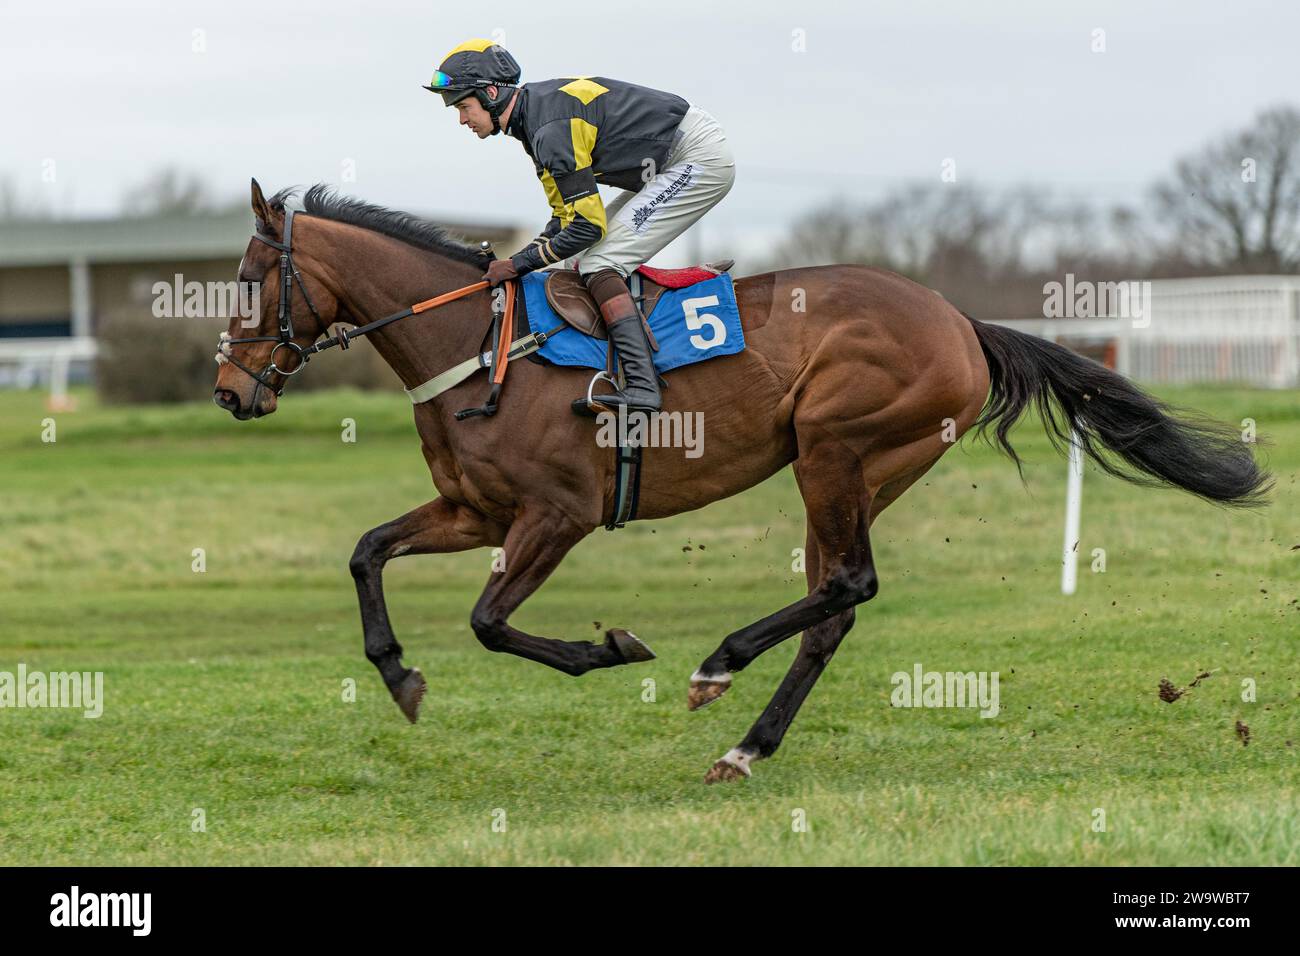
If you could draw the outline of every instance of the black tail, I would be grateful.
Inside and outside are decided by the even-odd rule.
[[[1000,326],[983,323],[969,316],[990,369],[991,396],[975,426],[982,434],[996,422],[996,442],[1019,466],[1021,462],[1008,439],[1010,429],[1030,404],[1035,405],[1057,450],[1067,449],[1072,428],[1078,435],[1083,452],[1107,473],[1142,486],[1173,485],[1212,502],[1248,506],[1260,505],[1273,482],[1258,467],[1250,450],[1234,429],[1158,401],[1120,375],[1053,342]]]

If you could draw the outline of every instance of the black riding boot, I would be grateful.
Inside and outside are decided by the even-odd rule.
[[[652,362],[651,351],[639,312],[630,295],[620,295],[606,302],[601,309],[607,328],[610,341],[616,348],[621,361],[625,380],[625,388],[621,391],[598,395],[599,401],[606,406],[626,405],[629,409],[660,411],[661,397],[657,375]]]

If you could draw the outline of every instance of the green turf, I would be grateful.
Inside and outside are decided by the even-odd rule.
[[[471,863],[1300,864],[1300,582],[1300,404],[1294,391],[1166,390],[1161,394],[1231,422],[1255,418],[1279,486],[1271,509],[1234,514],[1173,492],[1134,489],[1088,469],[1078,595],[1057,593],[1065,469],[1035,424],[1018,429],[1029,489],[1009,462],[977,444],[954,450],[877,523],[874,544],[881,584],[776,754],[739,785],[704,787],[703,774],[761,712],[795,651],[793,640],[756,661],[713,708],[687,713],[686,678],[726,634],[802,594],[790,552],[803,544],[802,507],[789,470],[746,494],[675,519],[591,536],[511,622],[528,631],[573,639],[598,638],[595,624],[631,626],[654,647],[657,661],[570,678],[527,661],[482,650],[469,628],[469,611],[491,568],[488,551],[394,561],[385,578],[395,630],[431,685],[418,726],[403,721],[365,657],[347,560],[360,533],[434,496],[404,397],[344,392],[287,395],[275,417],[239,424],[209,405],[142,409],[104,408],[82,392],[78,412],[57,414],[57,443],[41,443],[42,395],[0,392],[0,670],[104,671],[106,708],[98,721],[64,710],[0,710],[0,864],[452,864]],[[1002,713],[987,720],[969,710],[891,708],[890,676],[919,662],[928,670],[999,671]],[[1161,677],[1183,688],[1202,670],[1213,674],[1171,705],[1156,696]],[[342,418],[356,419],[358,442],[339,441]],[[1106,549],[1106,573],[1089,571],[1092,548]],[[192,549],[206,549],[207,573],[192,572]],[[1257,703],[1240,699],[1244,678],[1257,681]],[[1106,832],[1091,829],[1097,807],[1106,812]],[[196,807],[206,814],[206,832],[191,829]],[[1252,731],[1245,747],[1233,729],[1239,719]],[[356,702],[342,700],[347,678],[356,680]]]

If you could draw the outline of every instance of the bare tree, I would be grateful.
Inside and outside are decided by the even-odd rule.
[[[765,268],[834,263],[860,263],[891,269],[939,291],[950,300],[987,317],[1013,317],[1041,313],[1044,283],[1070,271],[1097,281],[1128,277],[1135,260],[1121,256],[1120,230],[1105,222],[1089,204],[1057,200],[1043,190],[1027,187],[995,191],[966,186],[922,183],[904,186],[873,203],[853,204],[838,200],[814,210],[794,224],[789,238],[777,247]]]
[[[1260,114],[1249,128],[1178,162],[1167,180],[1151,189],[1152,202],[1136,208],[1067,201],[1030,186],[997,191],[933,182],[902,186],[875,202],[853,203],[840,198],[810,212],[798,221],[762,268],[835,263],[860,263],[892,269],[941,292],[951,300],[991,318],[1033,315],[1042,311],[1043,285],[1069,274],[1094,282],[1244,272],[1294,272],[1300,270],[1300,110],[1280,106]]]
[[[1233,134],[1178,162],[1171,178],[1152,190],[1157,210],[1170,235],[1164,257],[1168,261],[1185,264],[1186,271],[1226,270],[1252,273],[1296,271],[1300,264],[1300,112],[1292,107],[1278,107],[1260,113],[1250,128]]]
[[[0,221],[10,221],[48,219],[53,215],[48,204],[39,203],[22,196],[12,180],[6,177],[0,179]]]
[[[185,173],[175,168],[167,167],[156,171],[138,185],[127,190],[123,196],[121,206],[123,214],[129,216],[189,215],[219,211],[229,208],[230,204],[216,200],[205,183],[197,175]]]

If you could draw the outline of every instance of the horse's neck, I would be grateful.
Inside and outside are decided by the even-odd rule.
[[[370,233],[362,254],[344,253],[342,266],[336,270],[342,291],[340,298],[352,321],[361,326],[422,301],[478,281],[481,273],[476,267]],[[410,390],[476,352],[486,331],[489,312],[486,295],[479,293],[392,323],[367,336],[381,356]]]

